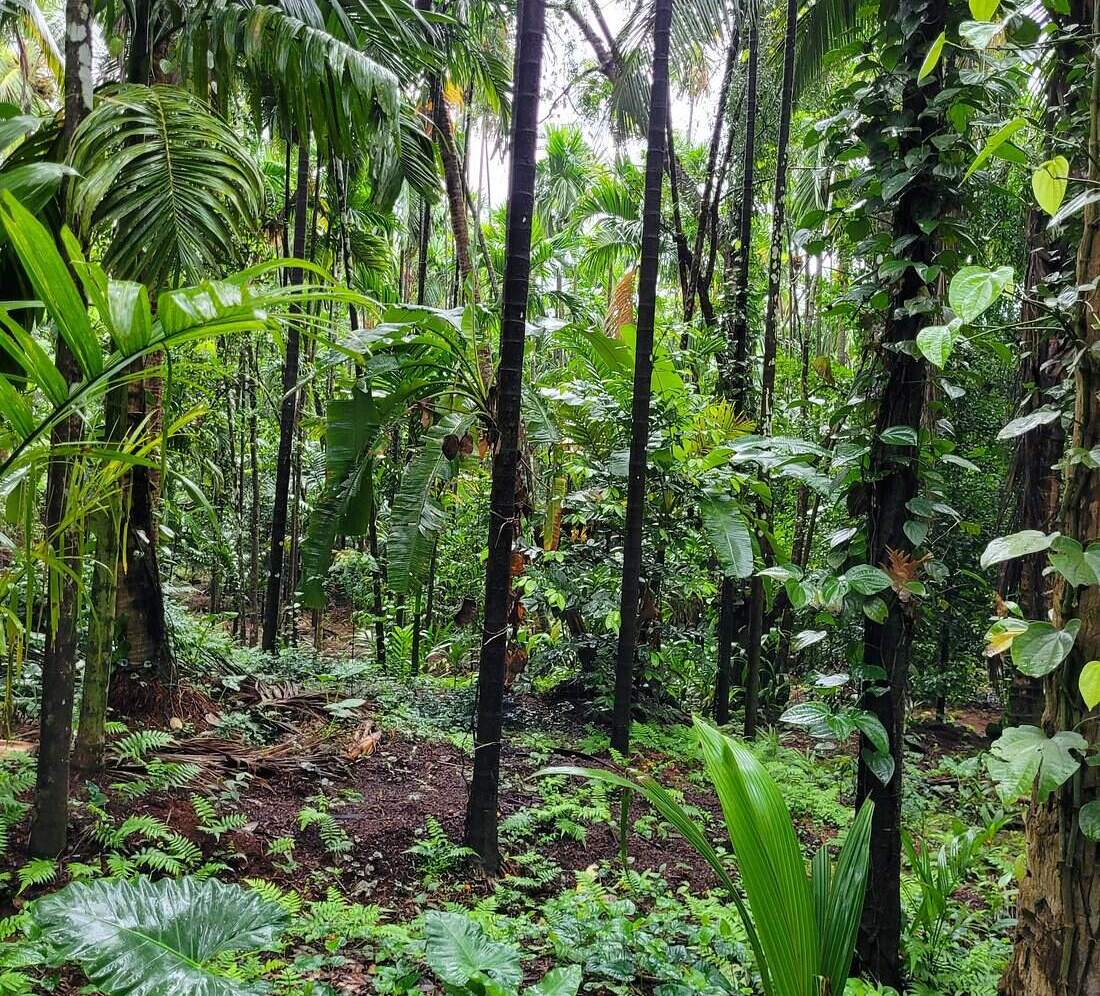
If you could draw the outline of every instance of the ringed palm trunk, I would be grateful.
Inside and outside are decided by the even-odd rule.
[[[1032,804],[1025,821],[1029,870],[1021,883],[1015,947],[1000,988],[1004,996],[1100,996],[1100,843],[1088,839],[1079,828],[1082,807],[1100,802],[1100,768],[1086,764],[1043,804]],[[1100,740],[1100,723],[1084,709],[1079,686],[1080,673],[1087,662],[1100,659],[1100,585],[1075,588],[1059,577],[1054,594],[1054,624],[1060,628],[1075,619],[1081,624],[1070,657],[1046,681],[1043,726],[1048,734],[1074,729],[1086,738],[1092,754]],[[1097,321],[1100,292],[1094,289],[1082,295],[1075,346],[1080,352],[1074,377],[1076,397],[1070,446],[1092,448],[1100,445],[1100,331]],[[1060,527],[1063,534],[1085,545],[1100,536],[1100,471],[1079,460],[1066,470]],[[1100,205],[1093,203],[1085,207],[1083,233],[1077,260],[1077,283],[1086,285],[1100,273]],[[1093,55],[1088,178],[1093,185],[1100,181],[1100,57]],[[1092,12],[1093,33],[1100,29],[1100,4]]]
[[[500,866],[498,839],[498,800],[504,683],[512,589],[512,557],[516,520],[516,484],[519,471],[521,395],[530,263],[531,222],[534,210],[535,163],[545,14],[545,0],[523,0],[519,8],[516,41],[510,178],[495,419],[496,440],[492,468],[484,617],[479,668],[473,772],[465,820],[465,842],[477,853],[487,871],[495,874]]]
[[[274,653],[277,643],[282,607],[281,600],[290,487],[292,452],[297,415],[300,338],[297,322],[292,321],[288,327],[282,381],[282,396],[268,572],[261,647],[265,651]],[[299,135],[297,166],[297,186],[295,197],[293,243],[293,258],[301,259],[305,252],[309,171],[309,135]],[[301,269],[295,268],[288,274],[291,284],[301,283],[303,276]]]
[[[64,849],[67,840],[70,751],[78,613],[77,579],[81,571],[79,539],[73,530],[63,528],[73,469],[71,460],[51,456],[47,470],[45,533],[54,555],[68,570],[48,572],[45,649],[43,661],[38,760],[28,851],[31,856],[55,857]],[[91,0],[66,0],[64,120],[63,141],[67,145],[92,104],[92,56],[93,18]],[[79,377],[75,358],[59,335],[55,358],[59,371],[70,383]],[[58,424],[51,435],[51,445],[62,445],[79,438],[79,418],[75,413]]]
[[[773,200],[772,230],[768,264],[768,279],[762,352],[762,379],[758,410],[758,431],[770,436],[775,378],[778,314],[785,227],[788,152],[793,101],[798,0],[787,0],[783,75],[780,99],[780,114],[777,141],[777,161]],[[753,576],[750,588],[750,614],[745,681],[745,737],[750,738],[755,735],[758,723],[761,661],[764,630],[765,591],[761,578]]]
[[[748,60],[746,86],[746,113],[740,214],[738,228],[737,280],[732,305],[725,318],[727,333],[721,387],[724,395],[742,414],[748,409],[750,393],[748,295],[751,265],[751,245],[754,209],[754,162],[757,107],[758,29],[755,16],[750,15],[748,23]],[[732,646],[737,625],[734,583],[726,577],[721,584],[718,634],[718,662],[714,711],[716,722],[723,724],[729,721]]]
[[[641,588],[642,539],[650,413],[653,345],[659,258],[662,180],[665,159],[669,98],[668,62],[673,0],[657,0],[654,27],[654,60],[649,112],[645,188],[644,192],[632,413],[619,630],[616,661],[612,735],[612,747],[625,754],[629,749],[639,602]]]

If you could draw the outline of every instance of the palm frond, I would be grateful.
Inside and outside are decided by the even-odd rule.
[[[194,280],[230,263],[239,239],[259,217],[264,185],[256,165],[229,125],[188,92],[174,87],[125,85],[102,94],[74,137],[70,162],[83,178],[73,186],[72,211],[77,228],[86,236],[106,239],[105,265],[118,275],[161,288],[184,278]]]

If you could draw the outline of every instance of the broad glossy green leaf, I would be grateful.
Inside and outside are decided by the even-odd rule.
[[[879,568],[866,564],[861,564],[848,569],[843,576],[851,588],[860,594],[873,595],[890,587],[891,581],[888,575]]]
[[[963,21],[959,26],[959,38],[973,48],[980,51],[988,48],[995,38],[1003,32],[1004,27],[1001,23],[985,21]],[[994,150],[995,153],[1000,150]]]
[[[1051,216],[1056,215],[1065,197],[1070,169],[1069,163],[1066,157],[1059,155],[1043,163],[1033,172],[1031,180],[1033,192],[1040,208]]]
[[[515,948],[491,940],[480,925],[465,914],[431,910],[425,917],[425,961],[445,984],[462,987],[485,976],[502,986],[513,988],[518,986],[522,978],[519,953]]]
[[[1000,5],[1000,0],[969,0],[969,7],[973,18],[977,21],[990,21]]]
[[[264,986],[244,983],[211,972],[203,967],[221,952],[260,950],[273,947],[288,921],[282,908],[239,886],[189,877],[156,881],[143,877],[132,880],[101,880],[90,883],[76,883],[35,902],[30,913],[37,932],[48,940],[55,964],[77,962],[88,977],[101,991],[136,996],[163,996],[168,993],[186,993],[190,996],[247,996],[264,991]]]
[[[1011,653],[1014,666],[1023,673],[1033,677],[1042,677],[1052,672],[1062,663],[1072,650],[1080,625],[1080,620],[1070,619],[1061,630],[1047,622],[1029,622],[1027,630],[1012,641]]]
[[[919,350],[930,362],[941,369],[945,366],[957,340],[959,330],[961,323],[957,321],[953,321],[945,325],[935,325],[926,327],[917,333],[916,342]]]
[[[1094,709],[1100,702],[1100,661],[1094,660],[1089,662],[1083,667],[1079,677],[1079,689],[1087,709]]]
[[[1080,762],[1073,752],[1084,753],[1089,745],[1084,737],[1073,731],[1060,731],[1050,738],[1039,728],[1032,726],[1007,728],[993,745],[986,759],[986,766],[994,780],[999,795],[1006,804],[1031,794],[1034,787],[1040,802],[1044,800],[1074,774],[1080,766]]]
[[[1047,550],[1057,537],[1057,533],[1048,534],[1035,529],[1028,529],[994,539],[987,545],[980,558],[980,565],[983,569],[1008,560],[1041,552]]]
[[[884,430],[880,435],[880,439],[886,444],[900,446],[913,446],[917,445],[918,439],[917,433],[915,429],[909,426],[893,426]]]
[[[1043,407],[1034,411],[1013,419],[1000,430],[997,435],[997,440],[1004,440],[1017,437],[1033,430],[1038,427],[1052,423],[1061,417],[1061,413],[1058,409],[1050,407]]]
[[[723,573],[728,577],[745,578],[752,575],[754,565],[752,539],[742,511],[736,502],[731,499],[716,497],[707,497],[700,502],[700,513],[704,529],[713,548]]]
[[[932,43],[918,71],[917,81],[920,82],[933,72],[941,59],[946,40],[946,32],[941,32]]]
[[[1079,825],[1082,833],[1088,840],[1100,842],[1100,800],[1092,800],[1081,807],[1079,814]]]
[[[984,165],[1000,146],[1009,140],[1028,124],[1026,118],[1016,116],[994,132],[972,162],[963,179],[967,178]]]
[[[553,968],[540,980],[525,990],[524,996],[577,996],[582,980],[582,966],[574,964]]]
[[[1011,267],[1001,267],[994,270],[979,266],[968,266],[960,269],[953,277],[949,285],[948,298],[951,307],[960,321],[964,323],[972,322],[986,311],[1012,283],[1013,271]]]

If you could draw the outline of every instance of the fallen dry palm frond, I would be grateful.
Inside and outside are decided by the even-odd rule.
[[[327,720],[331,718],[325,707],[331,702],[331,697],[322,691],[310,689],[296,682],[267,683],[253,681],[242,684],[235,698],[236,704],[261,712],[269,723],[289,733],[298,734],[302,720],[317,719]]]
[[[382,731],[372,720],[368,719],[359,725],[349,739],[343,753],[344,760],[354,761],[370,755],[381,741]]]
[[[257,746],[236,738],[226,738],[210,731],[182,741],[173,741],[148,753],[141,764],[123,762],[111,768],[110,777],[123,781],[147,777],[149,761],[193,765],[198,772],[189,784],[202,788],[219,788],[227,777],[243,772],[262,782],[276,779],[287,781],[299,777],[315,778],[318,774],[336,779],[346,773],[346,763],[337,751],[335,741],[324,728],[308,731],[271,745]]]

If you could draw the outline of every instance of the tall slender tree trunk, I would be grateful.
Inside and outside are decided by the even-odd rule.
[[[506,238],[500,345],[490,503],[484,618],[479,668],[473,773],[466,812],[465,839],[491,874],[500,870],[498,838],[498,800],[503,702],[509,618],[512,598],[512,557],[516,520],[515,497],[520,454],[521,393],[530,266],[531,223],[534,211],[535,162],[545,14],[545,0],[521,0],[516,36],[509,198]]]
[[[105,739],[105,728],[114,642],[117,590],[117,572],[119,564],[121,501],[115,495],[107,508],[100,511],[94,519],[96,546],[92,581],[91,608],[78,729],[72,762],[81,771],[92,772],[102,767]],[[104,435],[108,441],[121,439],[125,428],[126,385],[111,387],[106,396],[104,408]]]
[[[279,442],[278,446],[267,585],[261,646],[264,651],[274,652],[277,644],[281,614],[281,594],[290,488],[291,458],[297,415],[300,338],[297,322],[292,319],[287,330],[285,358],[283,368]],[[298,135],[297,180],[294,214],[293,257],[300,259],[304,256],[306,235],[309,173],[309,134]],[[289,272],[290,284],[300,284],[303,278],[302,269],[294,268]]]
[[[794,89],[794,64],[798,7],[798,0],[787,0],[783,75],[780,98],[780,111],[776,158],[777,162],[773,198],[772,227],[768,266],[768,279],[762,347],[762,377],[758,408],[758,432],[770,435],[774,399],[778,312],[785,228],[788,153]],[[760,678],[764,628],[765,590],[761,579],[755,576],[751,582],[745,691],[746,695],[744,732],[747,739],[754,736],[758,726]]]
[[[77,578],[81,572],[79,538],[72,529],[63,529],[73,467],[71,460],[53,455],[48,462],[45,519],[46,539],[65,571],[50,569],[48,578],[38,756],[28,852],[31,856],[56,857],[66,846],[68,823],[68,796],[78,609]],[[67,147],[83,117],[91,110],[93,99],[93,14],[90,0],[66,0],[65,73],[63,141]],[[75,358],[59,334],[54,358],[61,375],[71,383],[80,376]],[[51,435],[51,444],[57,447],[79,438],[80,420],[75,413],[59,423]]]
[[[747,30],[748,61],[746,83],[745,127],[740,213],[738,221],[738,242],[736,287],[725,316],[726,342],[720,385],[724,395],[743,414],[747,411],[751,394],[751,371],[749,361],[749,334],[748,297],[751,268],[751,247],[754,207],[755,165],[755,145],[759,35],[756,17],[750,13]],[[725,578],[720,590],[718,641],[718,670],[716,683],[715,716],[719,723],[728,722],[732,647],[737,626],[734,583]]]
[[[612,734],[612,746],[625,755],[629,750],[642,560],[642,542],[652,379],[652,360],[659,261],[662,179],[666,155],[667,124],[669,117],[669,83],[668,66],[673,0],[657,0],[655,9],[653,70],[649,115],[645,186],[643,209],[629,464],[619,628],[616,662]]]
[[[259,474],[257,384],[259,376],[256,345],[248,339],[246,346],[248,409],[247,429],[248,434],[250,491],[249,522],[248,643],[251,647],[256,645],[261,623],[259,562],[260,558],[260,495]]]
[[[740,32],[732,32],[730,38],[708,154],[708,161],[689,270],[688,286],[689,294],[684,307],[685,321],[690,321],[694,315],[695,292],[699,279],[707,273],[702,262],[712,198],[717,199],[717,166],[721,144],[722,126],[726,115],[734,68],[740,49]]]
[[[867,509],[867,561],[883,567],[891,550],[912,556],[913,546],[903,531],[908,504],[917,494],[920,484],[918,447],[889,446],[881,437],[886,428],[904,426],[919,436],[926,390],[927,366],[924,360],[895,347],[915,339],[927,317],[905,311],[903,304],[926,289],[916,266],[932,264],[936,253],[935,236],[922,230],[921,221],[932,211],[947,217],[957,206],[958,193],[933,173],[934,158],[923,165],[899,197],[893,213],[892,236],[905,246],[904,257],[914,263],[892,287],[879,356],[875,433],[862,486]],[[901,989],[901,815],[905,700],[917,607],[890,594],[887,619],[882,623],[865,620],[863,666],[882,669],[884,680],[867,686],[860,704],[879,719],[887,733],[895,770],[885,786],[865,760],[873,746],[863,737],[857,775],[857,809],[867,799],[874,801],[869,878],[856,948],[861,969],[886,985]],[[940,87],[939,76],[920,85],[915,78],[928,48],[947,22],[946,0],[903,0],[896,18],[904,33],[899,71],[907,74],[900,103],[910,126],[890,149],[890,159],[901,159],[912,149],[929,146],[941,122],[938,114],[924,112]],[[877,139],[887,127],[898,128],[897,111],[868,124]]]
[[[1032,804],[1025,821],[1029,868],[1019,890],[1016,943],[1000,989],[1004,996],[1100,996],[1100,843],[1085,836],[1079,824],[1083,806],[1100,804],[1100,768],[1084,763],[1074,776],[1045,802]],[[1091,755],[1100,741],[1100,719],[1085,710],[1078,682],[1085,663],[1100,659],[1100,584],[1076,588],[1059,577],[1054,592],[1054,624],[1060,628],[1073,619],[1081,624],[1070,657],[1047,679],[1043,725],[1047,734],[1074,730],[1086,738]],[[1082,294],[1076,336],[1075,404],[1070,449],[1083,453],[1100,445],[1100,290],[1094,288]],[[1081,460],[1067,467],[1060,525],[1062,534],[1086,545],[1100,537],[1100,471]],[[1084,209],[1083,233],[1077,260],[1077,284],[1092,284],[1100,270],[1100,205],[1091,202]],[[1089,112],[1088,179],[1093,186],[1100,181],[1100,56],[1093,53]],[[1100,3],[1090,9],[1093,35],[1100,31]]]

